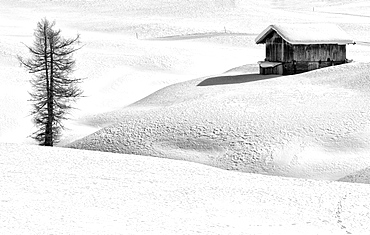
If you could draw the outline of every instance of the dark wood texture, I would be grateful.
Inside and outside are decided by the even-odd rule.
[[[260,74],[273,74],[277,73],[282,74],[295,74],[335,65],[346,63],[346,45],[330,44],[303,44],[293,45],[285,41],[280,35],[275,32],[271,32],[266,38],[266,61],[277,62],[282,62],[281,68],[268,68],[260,69]]]
[[[344,45],[332,44],[312,44],[310,45],[294,45],[293,48],[294,52],[294,56],[293,59],[297,61],[313,61],[317,62],[322,61],[322,62],[329,61],[345,61],[346,59],[346,46]]]
[[[275,32],[269,35],[266,41],[266,59],[267,61],[280,62],[285,62],[292,61],[294,57],[294,49],[292,45],[288,43],[281,37]]]

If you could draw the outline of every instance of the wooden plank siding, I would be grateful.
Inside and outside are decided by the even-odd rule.
[[[267,38],[266,43],[266,59],[267,61],[278,62],[285,62],[292,61],[293,59],[293,49],[292,45],[288,43],[281,37],[275,32],[273,33],[272,33],[270,37]]]
[[[319,61],[323,62],[328,61],[337,61],[335,62],[343,61],[343,63],[346,59],[346,46],[344,45],[330,44],[312,44],[308,45],[293,45],[294,54],[293,59],[296,61],[304,61],[319,62]]]
[[[266,61],[277,62],[290,62],[294,60],[297,61],[310,61],[314,62],[325,61],[346,61],[346,45],[330,44],[313,44],[305,45],[301,44],[295,45],[290,44],[287,42],[279,35],[275,31],[267,37],[266,42]]]
[[[330,44],[300,44],[294,45],[287,42],[278,34],[274,31],[269,34],[266,38],[266,61],[275,62],[282,62],[282,68],[273,68],[260,70],[265,74],[275,73],[284,74],[295,74],[335,65],[346,63],[346,45]]]

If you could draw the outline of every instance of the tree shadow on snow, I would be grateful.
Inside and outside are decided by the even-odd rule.
[[[270,75],[250,74],[245,74],[243,75],[232,75],[220,76],[208,78],[199,83],[197,86],[208,86],[219,85],[236,84],[243,83],[252,82],[269,79],[279,77],[282,75]]]

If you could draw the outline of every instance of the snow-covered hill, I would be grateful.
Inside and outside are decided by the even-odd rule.
[[[357,10],[367,9],[369,5],[362,1],[318,1],[312,0],[303,2],[298,5],[295,1],[239,1],[225,0],[199,1],[159,0],[154,2],[147,0],[139,1],[127,0],[123,1],[111,0],[99,1],[95,0],[73,1],[69,0],[55,1],[42,1],[38,0],[18,1],[0,0],[0,55],[0,82],[7,85],[1,86],[1,98],[5,101],[0,103],[0,141],[29,143],[28,135],[33,132],[29,116],[30,106],[26,101],[27,97],[29,75],[19,65],[15,55],[27,56],[27,51],[22,43],[32,44],[33,30],[40,19],[46,17],[57,22],[57,27],[62,29],[63,36],[73,35],[80,33],[85,47],[75,55],[77,61],[76,76],[89,78],[84,82],[85,98],[80,100],[76,105],[78,109],[73,114],[71,123],[66,123],[67,128],[62,145],[96,131],[79,121],[80,117],[92,115],[97,113],[116,110],[140,99],[159,89],[178,82],[221,73],[231,68],[245,64],[253,64],[264,58],[264,46],[255,46],[254,39],[269,23],[310,22],[337,23],[358,41],[368,41],[368,35],[370,18],[352,15]],[[359,44],[348,48],[348,58],[367,62],[370,47]],[[319,12],[319,9],[328,11],[326,7],[349,14],[345,15]]]
[[[370,228],[370,218],[369,185],[284,178],[232,172],[188,162],[148,157],[86,151],[58,148],[50,148],[11,144],[0,144],[0,234],[150,234],[302,234],[366,234]]]
[[[294,76],[275,77],[232,72],[218,76],[198,79],[169,86],[124,109],[96,116],[85,121],[94,125],[103,126],[115,123],[93,134],[71,144],[70,147],[103,151],[155,156],[193,161],[232,170],[298,177],[335,180],[369,165],[370,142],[369,135],[370,105],[368,101],[370,93],[369,63],[353,63]]]
[[[98,136],[97,143],[83,143],[80,147],[122,152],[129,152],[197,161],[229,169],[306,177],[335,179],[358,170],[358,166],[367,163],[362,157],[362,149],[355,146],[367,143],[365,124],[367,104],[363,102],[366,92],[349,92],[346,79],[340,78],[339,91],[331,88],[326,95],[325,83],[319,84],[326,77],[331,78],[343,74],[356,78],[352,82],[364,76],[352,76],[358,72],[366,75],[367,64],[361,64],[354,68],[320,71],[315,78],[296,77],[272,79],[245,84],[245,80],[255,80],[252,75],[242,76],[246,72],[256,71],[256,61],[263,59],[264,46],[256,46],[252,39],[270,23],[299,22],[325,22],[339,24],[358,41],[366,41],[370,18],[353,14],[355,7],[365,9],[369,6],[362,1],[326,1],[306,1],[298,6],[293,1],[266,1],[257,3],[252,1],[155,1],[117,1],[113,0],[97,1],[11,1],[1,0],[0,5],[1,38],[0,45],[0,75],[1,89],[0,141],[6,142],[30,143],[29,135],[33,132],[29,114],[31,106],[27,103],[29,87],[29,75],[19,65],[15,55],[24,55],[28,52],[21,42],[28,44],[32,42],[32,31],[37,21],[44,17],[57,20],[57,26],[67,35],[81,34],[85,47],[76,54],[77,64],[76,77],[88,77],[83,86],[86,97],[78,102],[71,121],[67,122],[61,145],[65,145],[118,121],[134,120],[130,123],[142,122],[128,131],[120,125],[105,137]],[[334,157],[323,160],[329,167],[322,169],[320,156],[349,155],[336,146],[322,149],[323,143],[336,144],[350,143],[351,158],[333,164]],[[348,58],[366,62],[370,49],[365,44],[348,47]],[[169,87],[122,111],[122,108],[168,85],[204,76],[208,77]],[[247,63],[244,69],[232,71],[219,77],[211,76]],[[300,154],[314,154],[316,160],[307,162]],[[123,140],[122,136],[113,137],[121,131],[135,135]],[[290,104],[281,115],[274,116],[286,103]],[[148,112],[139,111],[144,107],[161,106]],[[307,87],[305,81],[315,81],[316,85]],[[219,83],[225,83],[225,78],[229,84],[221,86],[208,86]],[[316,105],[313,100],[323,104],[316,112]],[[353,121],[348,130],[344,121]],[[328,112],[338,104],[338,112]],[[355,166],[346,164],[356,158]],[[328,8],[333,10],[329,13],[322,12]],[[104,118],[107,111],[112,117]],[[198,112],[197,107],[202,107],[209,105]],[[264,110],[259,114],[253,114],[258,110]],[[252,90],[245,94],[244,88]],[[339,9],[341,14],[332,14]],[[305,126],[314,126],[313,131]],[[270,133],[259,136],[258,133]]]
[[[358,62],[369,62],[370,19],[367,15],[370,3],[362,0],[309,0],[299,2],[292,0],[277,1],[227,0],[57,0],[0,0],[0,234],[365,234],[369,229],[369,185],[277,177],[228,171],[190,162],[135,155],[127,155],[61,148],[45,148],[29,145],[35,143],[28,137],[33,131],[28,100],[30,74],[19,66],[16,55],[28,56],[24,43],[31,45],[36,24],[42,18],[55,19],[64,36],[74,36],[80,32],[84,47],[74,55],[77,61],[75,77],[87,78],[83,84],[86,97],[78,101],[59,145],[65,145],[86,136],[72,145],[76,147],[143,154],[194,161],[229,169],[306,178],[331,179],[369,183],[367,173],[369,149],[368,129],[369,63],[356,63],[291,77],[263,77],[249,74],[257,72],[256,62],[264,59],[264,47],[255,45],[253,38],[270,24],[314,22],[338,24],[358,42],[356,46],[347,46],[347,57]],[[7,144],[3,142],[15,142],[20,144]]]

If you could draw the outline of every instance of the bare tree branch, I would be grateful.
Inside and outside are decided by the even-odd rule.
[[[66,39],[61,36],[61,31],[52,29],[55,25],[55,21],[51,22],[46,19],[42,19],[38,24],[34,32],[35,39],[32,46],[26,46],[32,57],[28,59],[18,56],[19,63],[30,73],[34,75],[30,82],[34,90],[30,94],[34,109],[30,112],[34,116],[33,120],[38,130],[31,135],[40,145],[51,146],[59,140],[64,127],[62,121],[68,119],[66,116],[72,108],[71,103],[75,101],[82,96],[82,90],[76,85],[83,80],[69,77],[73,71],[75,64],[72,54],[84,46],[75,47],[76,44],[80,44],[80,34],[74,38]]]

